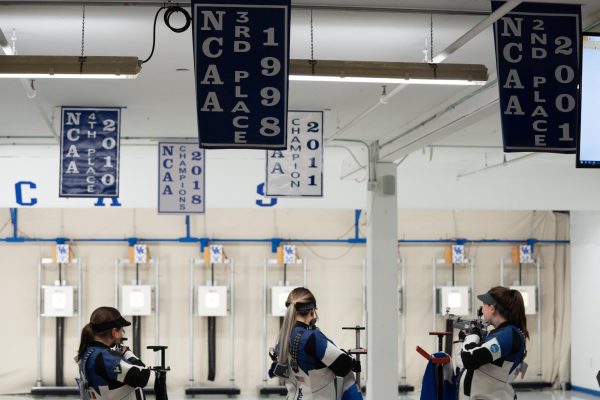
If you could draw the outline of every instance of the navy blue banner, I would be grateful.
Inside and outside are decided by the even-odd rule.
[[[578,88],[580,80],[580,56],[581,6],[538,3],[522,3],[494,24],[499,93],[504,147],[504,152],[538,152],[575,153],[579,111]],[[492,9],[495,10],[505,3],[501,1],[492,1]]]
[[[120,116],[120,108],[100,108],[62,107],[61,142],[60,183],[59,197],[118,197],[119,193]]]
[[[196,77],[197,111],[199,143],[202,148],[245,148],[283,150],[287,148],[286,136],[287,118],[289,42],[291,0],[241,1],[222,0],[209,3],[194,0],[192,4],[194,35],[194,53]]]

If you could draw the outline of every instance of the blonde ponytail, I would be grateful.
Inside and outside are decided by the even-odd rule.
[[[279,364],[288,365],[289,345],[291,331],[295,323],[297,312],[296,314],[295,303],[292,303],[288,305],[284,318],[283,323],[280,330],[278,338],[279,350],[279,357],[278,355]]]
[[[278,363],[282,365],[288,365],[290,336],[292,330],[295,325],[298,313],[296,309],[296,304],[301,304],[314,303],[316,307],[316,301],[314,295],[307,288],[299,287],[292,290],[288,296],[286,303],[287,304],[287,308],[279,334],[278,339],[279,352],[278,350]]]

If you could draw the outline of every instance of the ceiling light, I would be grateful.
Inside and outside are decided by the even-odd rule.
[[[440,64],[418,63],[388,62],[323,60],[316,61],[306,60],[290,60],[290,71],[289,80],[306,81],[387,83],[408,84],[474,85],[484,85],[488,77],[487,69],[484,65],[474,64]]]
[[[9,55],[0,56],[0,78],[28,78],[32,79],[49,78],[117,79],[136,78],[141,69],[140,63],[137,57],[93,56],[88,57],[70,56],[51,56]]]

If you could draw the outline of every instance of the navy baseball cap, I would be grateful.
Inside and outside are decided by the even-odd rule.
[[[114,328],[120,328],[131,325],[131,322],[126,320],[119,314],[117,318],[113,320],[100,323],[96,324],[92,323],[92,330],[96,333],[102,332]]]
[[[495,307],[499,309],[504,310],[505,308],[500,304],[496,298],[494,298],[489,292],[487,293],[481,294],[476,297],[485,304],[493,305]]]

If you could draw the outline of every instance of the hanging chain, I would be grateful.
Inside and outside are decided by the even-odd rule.
[[[314,59],[314,34],[313,15],[313,11],[311,8],[310,13],[310,52],[311,52],[309,64],[310,63],[311,65],[312,74],[314,77],[315,73],[315,66],[316,62]]]
[[[82,26],[82,36],[81,47],[80,66],[80,74],[84,73],[83,72],[83,65],[85,60],[84,55],[84,50],[85,30],[85,5],[83,5]]]
[[[83,5],[82,23],[82,27],[81,52],[81,56],[83,59],[84,55],[84,49],[85,31],[85,5]]]
[[[430,14],[430,57],[429,62],[432,63],[433,61],[433,14]]]

